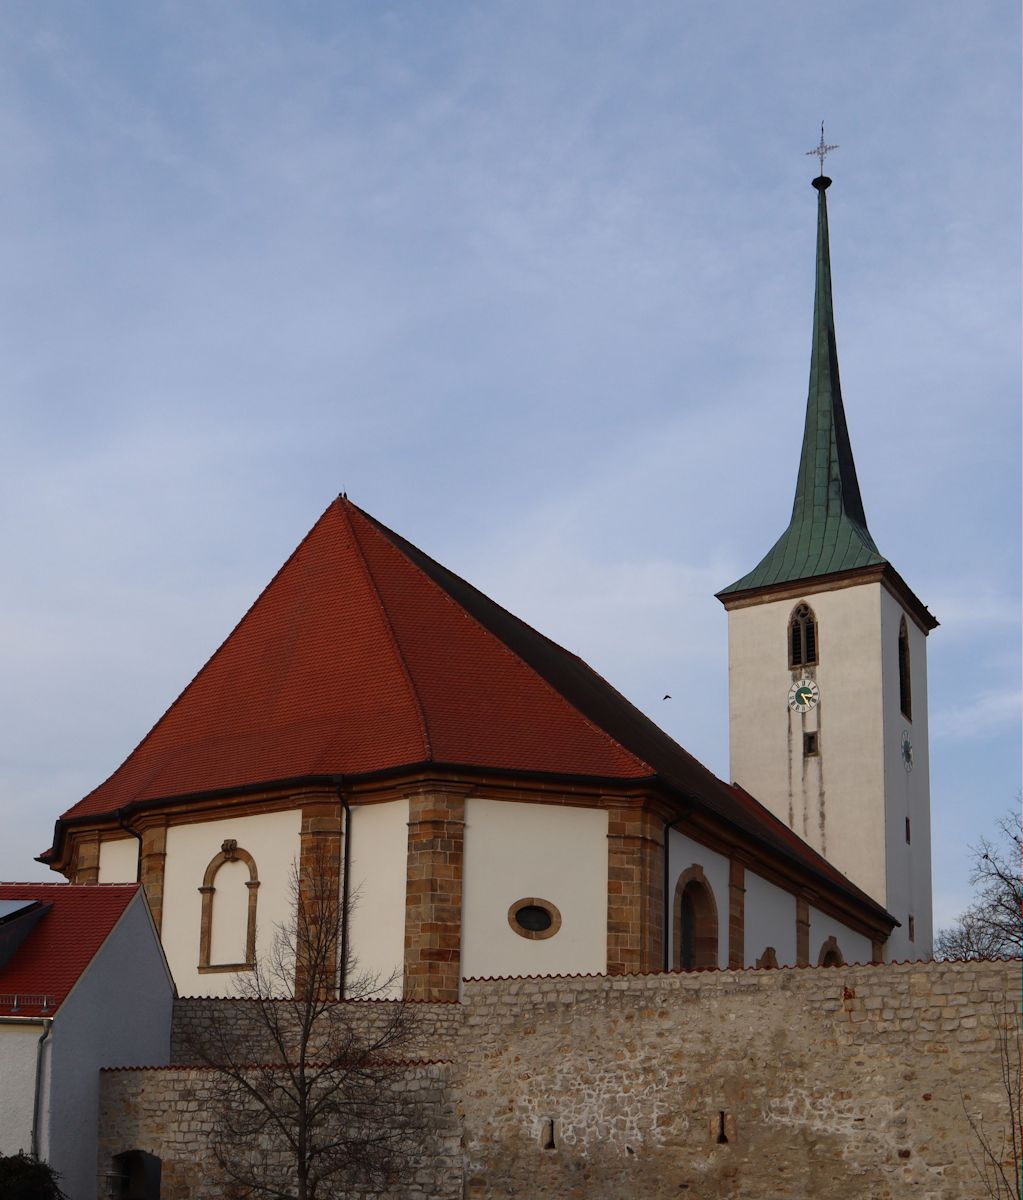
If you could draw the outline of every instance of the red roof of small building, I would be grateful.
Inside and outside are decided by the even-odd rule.
[[[140,888],[139,884],[118,884],[80,885],[28,882],[0,884],[0,900],[39,901],[45,909],[7,963],[0,966],[0,1013],[5,1015],[52,1016],[84,972]]]
[[[118,770],[60,818],[57,839],[65,822],[101,816],[132,806],[298,779],[373,776],[411,767],[436,766],[605,781],[657,780],[880,911],[884,911],[745,793],[728,786],[685,751],[579,658],[548,639],[341,496],[330,506],[212,657]]]

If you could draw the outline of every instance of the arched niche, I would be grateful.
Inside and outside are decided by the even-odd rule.
[[[259,882],[256,865],[252,856],[232,839],[226,839],[206,869],[200,891],[202,898],[200,937],[199,973],[210,973],[251,969],[255,963],[256,915]],[[226,942],[242,951],[241,955],[225,953],[222,947]],[[218,899],[218,875],[221,880]]]
[[[673,911],[673,965],[675,969],[717,968],[718,964],[718,914],[713,892],[701,866],[695,863],[680,874],[675,887]]]

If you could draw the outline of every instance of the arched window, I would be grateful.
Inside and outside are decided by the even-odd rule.
[[[790,619],[789,632],[789,667],[794,668],[818,663],[818,643],[816,619],[812,609],[805,602],[799,604],[793,611]]]
[[[843,966],[845,961],[836,939],[833,935],[825,940],[821,947],[818,958],[818,965],[828,967]]]
[[[675,969],[717,968],[718,964],[718,917],[713,893],[700,866],[695,864],[681,874],[676,885],[673,912],[673,961]]]
[[[900,707],[902,713],[907,719],[912,720],[912,701],[909,640],[906,620],[904,616],[901,620],[898,638],[898,659],[899,673]]]
[[[255,964],[256,906],[259,883],[254,859],[231,838],[222,843],[221,852],[211,860],[204,875],[203,885],[198,889],[202,896],[200,938],[199,973],[252,969]]]

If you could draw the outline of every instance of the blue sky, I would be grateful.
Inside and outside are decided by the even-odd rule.
[[[936,920],[946,922],[967,899],[968,846],[1016,801],[1019,773],[1019,31],[1016,7],[1002,3],[548,3],[9,5],[0,16],[3,420],[0,481],[5,533],[0,878],[35,877],[56,816],[112,771],[193,675],[338,490],[585,658],[717,773],[727,775],[726,621],[712,593],[754,565],[783,529],[791,506],[807,382],[813,281],[816,160],[805,156],[827,121],[833,274],[843,388],[867,515],[878,546],[943,623],[929,641]]]

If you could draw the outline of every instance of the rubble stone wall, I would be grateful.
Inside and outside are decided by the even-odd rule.
[[[233,1050],[253,1061],[272,1061],[275,1056],[265,1023],[260,1019],[257,1002],[246,999],[221,999],[203,997],[179,999],[175,1004],[171,1038],[171,1063],[188,1066],[202,1060],[202,1048],[213,1040],[215,1030],[229,1031],[232,1036]],[[397,1009],[403,1008],[409,1019],[410,1037],[403,1045],[402,1058],[451,1059],[463,1022],[462,1006],[454,1003],[436,1003],[366,1000],[352,1002],[350,1006],[354,1021],[367,1037],[393,1020]]]
[[[180,1067],[108,1070],[101,1072],[99,1159],[100,1195],[112,1194],[104,1190],[104,1176],[113,1168],[115,1156],[129,1150],[140,1150],[161,1158],[160,1200],[239,1200],[252,1194],[226,1180],[218,1167],[210,1145],[216,1122],[217,1090],[211,1069]],[[396,1089],[396,1103],[412,1102],[419,1106],[425,1126],[430,1132],[429,1152],[416,1160],[395,1190],[369,1193],[381,1200],[459,1200],[463,1194],[461,1182],[461,1123],[453,1100],[459,1089],[452,1085],[452,1068],[446,1063],[411,1064]],[[265,1144],[238,1148],[238,1158],[246,1154],[268,1158],[272,1152]],[[345,1193],[355,1199],[368,1194],[355,1188]]]
[[[977,1200],[985,1195],[982,1139],[1007,1163],[1006,1131],[1015,1097],[1002,1080],[1018,1068],[1020,962],[973,962],[465,981],[460,1005],[423,1005],[421,1044],[428,1056],[454,1060],[454,1066],[424,1065],[436,1151],[394,1195],[420,1197],[622,1200],[635,1196],[697,1200],[777,1200],[781,1197],[854,1200]],[[165,1200],[222,1196],[202,1182],[210,1118],[203,1104],[202,1073],[183,1067],[103,1073],[100,1165],[124,1149],[144,1149],[164,1159]],[[181,1001],[176,1032],[201,1026],[204,1001]]]
[[[466,987],[465,1085],[466,1196],[600,1197],[774,1200],[779,1197],[891,1200],[974,1200],[987,1194],[973,1164],[983,1153],[970,1118],[1000,1153],[1012,1103],[1002,1084],[1003,1053],[1018,1065],[1020,963],[991,962],[714,972],[622,978],[544,979],[470,982]]]

